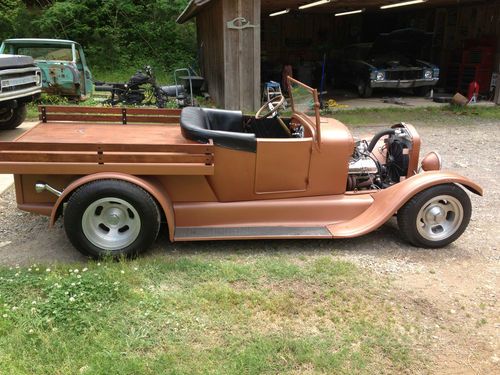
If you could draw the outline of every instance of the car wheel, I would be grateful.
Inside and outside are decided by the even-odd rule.
[[[23,123],[26,118],[27,114],[27,109],[25,104],[14,109],[0,109],[0,130],[10,130],[16,128]]]
[[[416,195],[399,210],[397,215],[398,225],[403,236],[407,241],[416,246],[431,248],[436,248],[443,247],[451,243],[461,236],[467,227],[471,216],[471,202],[469,197],[465,191],[459,186],[452,184],[445,184],[432,187]]]
[[[423,97],[429,95],[431,88],[427,86],[422,86],[424,87],[417,87],[413,88],[413,91],[414,95],[418,96],[422,96]]]
[[[359,80],[358,83],[357,87],[359,96],[365,98],[371,97],[373,93],[373,88],[369,86],[366,81],[362,80]]]
[[[155,201],[149,193],[134,184],[118,180],[102,180],[82,185],[70,198],[64,211],[64,225],[66,233],[73,246],[86,255],[96,258],[101,258],[107,256],[114,258],[135,256],[149,248],[157,238],[160,226],[160,212]]]

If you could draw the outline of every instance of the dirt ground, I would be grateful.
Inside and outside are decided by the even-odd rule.
[[[171,244],[163,237],[159,239],[150,254],[166,253],[241,254],[259,254],[266,252],[311,256],[332,254],[340,259],[348,260],[372,271],[376,277],[391,279],[390,295],[401,306],[406,322],[414,323],[414,327],[402,325],[401,330],[417,338],[417,350],[431,357],[428,368],[416,369],[417,373],[450,374],[500,374],[500,316],[498,302],[500,259],[498,248],[500,237],[500,187],[498,182],[500,168],[497,142],[500,138],[500,121],[495,123],[474,123],[470,125],[436,125],[416,124],[423,140],[423,153],[436,149],[443,155],[445,168],[469,177],[482,185],[485,190],[484,198],[472,196],[473,214],[470,226],[461,238],[445,249],[433,250],[420,249],[409,246],[400,239],[394,219],[376,232],[358,239],[327,241],[241,241]],[[83,262],[87,261],[67,241],[60,222],[52,231],[47,229],[48,219],[16,211],[13,190],[9,189],[0,199],[0,264],[7,265],[62,262]],[[352,130],[356,136],[374,134],[380,127],[357,127]]]

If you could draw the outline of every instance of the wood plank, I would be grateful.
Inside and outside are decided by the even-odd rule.
[[[123,173],[135,175],[214,175],[214,166],[210,165],[191,163],[186,163],[166,164],[162,163],[154,164],[150,163],[146,164],[114,163],[105,164],[87,163],[43,163],[21,162],[0,162],[1,173],[12,174],[62,175],[66,174],[75,175],[83,175],[104,172],[108,172]]]
[[[94,143],[57,143],[19,142],[0,142],[0,150],[11,151],[44,151],[48,152],[52,151],[83,152],[101,151],[112,152],[172,152],[192,154],[204,154],[213,153],[214,146],[207,144],[168,144],[164,145],[150,144],[116,144]]]
[[[122,154],[75,153],[64,153],[14,152],[0,152],[0,161],[15,162],[52,163],[147,163],[203,163],[208,165],[213,163],[213,155],[170,154],[132,154],[128,153]]]
[[[86,122],[103,123],[101,122],[110,123],[118,123],[122,124],[123,119],[122,115],[118,116],[98,114],[94,115],[90,114],[58,114],[46,113],[46,122]],[[179,117],[146,116],[131,116],[127,115],[126,118],[127,123],[142,123],[177,124],[179,123]],[[42,120],[42,114],[40,114],[38,119]]]
[[[139,108],[117,107],[100,107],[78,106],[44,106],[39,105],[38,109],[41,113],[42,106],[46,108],[47,113],[86,113],[109,114],[122,114],[124,108],[128,115],[155,115],[171,117],[180,116],[182,109],[152,108]]]

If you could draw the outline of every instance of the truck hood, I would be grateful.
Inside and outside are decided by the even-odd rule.
[[[34,64],[32,57],[28,56],[18,55],[14,55],[0,54],[0,69],[13,68],[20,68],[29,66],[33,66]]]
[[[396,30],[390,33],[380,34],[373,44],[370,51],[370,58],[378,62],[378,64],[382,63],[385,58],[388,61],[400,59],[408,61],[415,61],[419,56],[422,49],[428,46],[432,39],[432,33],[429,33],[416,29],[409,28],[407,29]]]

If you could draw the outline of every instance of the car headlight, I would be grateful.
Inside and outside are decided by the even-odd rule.
[[[376,76],[376,80],[379,81],[381,81],[385,79],[385,72],[377,72]]]
[[[433,72],[430,70],[425,70],[424,74],[424,78],[427,79],[432,79],[433,77]]]
[[[40,73],[36,73],[36,82],[35,82],[37,86],[41,84],[42,78],[41,80],[41,75]]]

